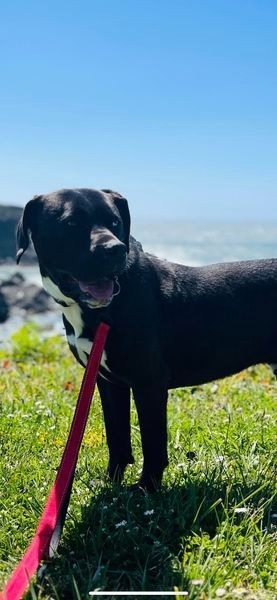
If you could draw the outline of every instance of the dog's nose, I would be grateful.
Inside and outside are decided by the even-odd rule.
[[[114,240],[110,240],[103,243],[96,244],[95,246],[90,249],[95,259],[100,259],[112,260],[118,262],[122,261],[126,256],[126,248],[124,243]]]
[[[119,260],[124,258],[126,254],[126,249],[125,244],[112,240],[108,242],[107,241],[104,245],[105,247],[105,251],[109,256]]]

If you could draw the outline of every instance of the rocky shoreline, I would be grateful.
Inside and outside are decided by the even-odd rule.
[[[61,323],[58,308],[53,300],[44,290],[41,286],[27,280],[21,273],[17,271],[6,278],[0,279],[0,342],[8,338],[12,332],[28,321],[34,321],[38,323],[43,330],[57,330],[57,324],[60,324],[57,331],[60,331]]]
[[[16,230],[18,222],[22,214],[22,207],[0,205],[0,340],[6,337],[6,331],[9,332],[13,330],[19,325],[28,320],[32,320],[43,315],[55,318],[57,311],[57,307],[54,302],[46,293],[40,285],[30,281],[20,272],[15,270],[16,242]],[[31,244],[24,256],[24,260],[25,266],[33,266],[37,265],[37,260]]]
[[[16,255],[16,233],[17,225],[22,215],[23,207],[3,205],[0,204],[0,264],[13,263]],[[26,264],[34,264],[36,260],[35,254],[33,249],[30,244],[30,248],[25,254],[25,260]]]
[[[42,313],[51,310],[54,308],[52,300],[42,288],[33,283],[28,283],[22,274],[17,272],[8,279],[0,282],[0,322],[5,322],[9,317],[10,313],[16,310],[22,312],[23,311],[27,314],[31,314]]]

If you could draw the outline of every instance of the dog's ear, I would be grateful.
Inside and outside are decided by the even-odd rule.
[[[129,252],[129,247],[130,225],[131,225],[130,214],[127,200],[120,194],[108,189],[104,189],[100,191],[102,191],[107,194],[111,195],[112,199],[118,210],[120,214],[123,223],[125,236],[124,237],[124,242],[127,248],[127,252]]]
[[[23,211],[23,213],[17,227],[17,248],[16,261],[18,265],[22,256],[29,245],[30,238],[29,237],[29,233],[32,232],[33,234],[35,228],[38,209],[40,202],[41,196],[34,196],[26,205]]]

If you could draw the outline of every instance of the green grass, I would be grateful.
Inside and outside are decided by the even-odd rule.
[[[107,459],[105,435],[99,398],[95,396],[78,463],[69,513],[57,555],[48,564],[42,581],[35,580],[27,598],[77,600],[89,598],[88,592],[94,589],[136,591],[174,590],[187,591],[189,599],[219,598],[268,599],[276,597],[276,504],[274,508],[276,453],[276,430],[275,426],[277,386],[268,367],[261,366],[215,384],[171,392],[168,411],[170,466],[166,472],[162,491],[153,495],[129,492],[127,485],[136,481],[141,465],[140,437],[135,412],[132,417],[132,431],[136,464],[128,469],[123,488],[112,487],[104,476]],[[55,475],[66,439],[83,371],[70,355],[65,343],[53,338],[41,342],[36,329],[25,328],[14,337],[10,351],[0,353],[1,442],[0,449],[0,587],[4,583],[30,541]]]

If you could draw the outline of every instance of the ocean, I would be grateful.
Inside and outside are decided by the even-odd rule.
[[[147,221],[139,221],[133,224],[132,235],[141,242],[145,251],[171,261],[192,266],[196,266],[219,262],[277,257],[277,223],[239,222],[220,223],[210,222],[192,222],[167,220],[155,222]],[[41,284],[39,271],[37,266],[27,267],[22,264],[20,267],[10,264],[0,266],[0,280],[6,280],[13,272],[20,271],[28,281]],[[44,331],[50,333],[54,332],[63,333],[60,313],[54,312],[43,315],[40,315],[30,318],[40,324]],[[8,322],[1,324],[0,337],[0,342],[7,339],[11,333],[20,327],[26,320],[26,315],[16,314]]]
[[[277,223],[237,222],[227,223],[171,221],[163,222],[154,223],[141,222],[135,225],[133,233],[142,243],[144,250],[171,261],[194,266],[230,261],[277,257]]]

